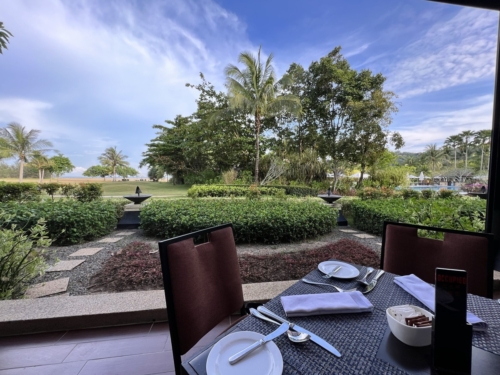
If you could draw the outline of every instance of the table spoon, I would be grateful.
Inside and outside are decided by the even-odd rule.
[[[374,268],[368,266],[366,274],[364,275],[363,279],[359,280],[355,280],[358,281],[360,283],[365,284],[363,285],[367,286],[370,284],[367,282],[367,278],[374,270]]]
[[[310,335],[306,333],[294,331],[293,328],[293,323],[292,323],[289,330],[287,330],[287,335],[290,341],[294,343],[303,343],[309,340],[310,339]],[[273,323],[277,325],[281,325],[281,324],[266,316],[262,314],[252,307],[249,312],[254,316],[263,320]]]

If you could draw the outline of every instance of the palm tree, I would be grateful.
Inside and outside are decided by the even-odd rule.
[[[462,139],[461,140],[460,144],[465,154],[465,167],[467,170],[468,162],[468,155],[469,147],[472,145],[475,134],[475,132],[469,130],[461,132],[458,136]]]
[[[435,167],[440,165],[440,164],[444,157],[444,151],[439,149],[436,144],[431,144],[427,145],[423,156],[424,160],[430,164],[432,169],[432,175],[434,178],[434,175]]]
[[[271,53],[265,63],[261,64],[261,48],[259,48],[257,58],[248,52],[244,52],[239,55],[238,61],[244,65],[243,71],[233,65],[228,65],[225,70],[226,77],[229,94],[229,103],[231,109],[240,109],[254,116],[255,145],[256,151],[255,174],[255,183],[259,184],[259,172],[260,134],[262,122],[262,118],[275,115],[282,111],[286,111],[299,115],[301,108],[299,97],[290,94],[278,95],[282,88],[291,84],[291,80],[288,76],[284,76],[281,80],[277,81],[272,63],[273,56]]]
[[[489,146],[490,144],[491,134],[491,130],[481,130],[475,133],[474,143],[479,146],[480,146],[481,150],[481,152],[480,171],[484,170],[483,169],[483,164],[485,147]]]
[[[113,181],[117,180],[116,179],[116,167],[121,166],[129,166],[129,162],[123,160],[129,157],[124,155],[123,156],[122,151],[117,151],[116,146],[114,147],[108,147],[100,157],[99,155],[99,159],[102,165],[107,166],[112,168],[113,177]]]
[[[6,128],[0,128],[0,153],[7,157],[15,157],[19,162],[19,181],[22,182],[24,169],[24,163],[29,161],[29,158],[36,152],[40,152],[49,151],[52,144],[49,140],[37,139],[40,132],[40,130],[34,130],[26,131],[25,127],[12,121]]]
[[[35,151],[32,156],[30,163],[30,164],[34,166],[38,169],[39,175],[39,183],[42,183],[43,181],[45,169],[48,169],[52,164],[50,159],[45,155],[41,152],[37,151]]]
[[[9,37],[13,36],[12,33],[5,29],[3,25],[3,22],[0,22],[0,54],[3,54],[2,49],[7,49],[7,43],[9,43]]]
[[[456,170],[457,166],[457,150],[461,143],[462,138],[458,135],[452,135],[454,136],[450,136],[445,140],[444,144],[454,150],[454,167]]]

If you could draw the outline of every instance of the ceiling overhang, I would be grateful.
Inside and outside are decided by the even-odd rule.
[[[500,11],[500,0],[427,0],[430,1],[444,3],[456,5],[466,6],[478,8],[481,8]]]

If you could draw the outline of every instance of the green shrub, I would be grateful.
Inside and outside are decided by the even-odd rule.
[[[40,188],[53,198],[51,199],[53,200],[54,199],[53,197],[56,192],[61,188],[61,184],[57,183],[43,183],[45,184],[40,184]]]
[[[46,229],[43,220],[39,220],[29,231],[25,232],[14,225],[9,228],[0,229],[0,300],[21,296],[24,292],[27,286],[27,282],[44,271],[46,267],[46,265],[43,255],[46,247],[50,246],[51,242],[46,235]],[[0,215],[0,220],[10,220],[3,212]]]
[[[452,190],[445,189],[441,189],[436,193],[437,198],[446,199],[448,199],[453,197],[456,195],[454,191]]]
[[[429,189],[426,189],[421,191],[422,198],[426,199],[430,199],[434,197],[434,191]]]
[[[145,206],[141,212],[141,227],[147,234],[164,238],[169,238],[225,223],[232,223],[235,231],[235,240],[240,243],[275,243],[302,240],[330,232],[335,225],[338,211],[322,203],[311,200],[281,200],[277,199],[261,200],[225,200],[212,199],[208,200],[171,200],[167,201],[155,200]]]
[[[269,185],[269,187],[281,189],[284,189],[287,195],[289,195],[299,197],[317,196],[319,192],[319,190],[318,189],[306,186],[284,185]]]
[[[3,203],[13,201],[18,202],[22,202],[37,201],[40,199],[41,191],[38,185],[33,183],[14,183],[0,182],[0,202]]]
[[[68,198],[72,197],[73,195],[74,190],[77,188],[77,185],[69,184],[62,184],[61,186],[61,190],[62,194],[66,196]]]
[[[6,204],[2,207],[6,213],[10,216],[10,220],[3,220],[0,224],[0,228],[10,228],[10,224],[16,224],[18,228],[21,228],[26,231],[30,230],[41,218],[45,219],[49,238],[54,241],[54,243],[63,245],[72,244],[93,240],[108,234],[115,228],[118,220],[119,206],[123,207],[123,202],[115,202],[108,200],[100,200],[89,202],[81,202],[74,200],[60,200],[58,201],[30,202],[22,204],[11,202]]]
[[[357,196],[358,196],[362,199],[370,199],[389,198],[393,196],[394,194],[394,190],[389,188],[383,187],[379,189],[379,188],[366,187],[361,190],[357,192]]]
[[[472,231],[484,231],[484,215],[486,208],[484,200],[476,199],[464,199],[457,197],[445,200],[437,199],[394,199],[352,200],[342,201],[342,209],[345,216],[349,218],[357,229],[377,235],[382,235],[384,221],[403,222],[436,227]]]
[[[75,198],[76,199],[81,202],[90,202],[98,199],[102,197],[103,193],[103,189],[102,184],[98,183],[82,183],[74,189],[72,193]]]
[[[404,200],[405,199],[419,198],[421,195],[419,191],[411,189],[404,189],[400,191]]]
[[[193,185],[187,192],[188,197],[194,198],[209,197],[243,197],[247,196],[250,187],[241,185]],[[281,190],[276,188],[262,187],[258,187],[257,189],[261,195],[275,195]]]
[[[247,191],[246,195],[247,199],[252,200],[260,200],[261,198],[261,192],[257,186],[255,185],[251,185]]]

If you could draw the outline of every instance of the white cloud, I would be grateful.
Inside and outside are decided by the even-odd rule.
[[[476,9],[464,8],[457,13],[453,18],[443,23],[436,24],[420,39],[401,50],[395,57],[396,63],[388,74],[388,88],[397,93],[403,98],[436,91],[459,85],[471,83],[493,77],[495,72],[495,59],[498,16],[496,12]]]
[[[462,109],[426,113],[424,117],[406,125],[398,127],[397,131],[401,133],[405,141],[405,147],[400,151],[415,152],[422,152],[427,144],[437,143],[440,147],[446,138],[451,135],[460,133],[465,130],[471,130],[476,131],[484,129],[491,129],[492,124],[493,98],[490,94],[469,101],[465,101],[461,103],[457,103]]]

